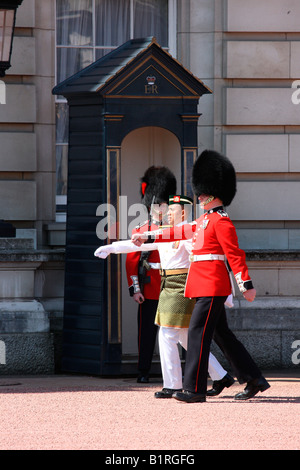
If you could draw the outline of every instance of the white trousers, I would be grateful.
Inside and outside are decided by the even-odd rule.
[[[171,389],[182,389],[182,373],[181,362],[178,347],[178,342],[187,351],[188,335],[188,328],[159,327],[159,333],[158,337],[159,341],[159,349],[163,380],[163,387]],[[220,364],[212,353],[209,354],[209,365],[208,370],[210,377],[213,381],[220,380],[228,373]]]

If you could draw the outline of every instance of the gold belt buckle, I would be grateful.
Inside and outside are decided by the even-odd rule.
[[[189,261],[192,262],[194,261],[194,255],[192,254],[190,255],[189,256]]]

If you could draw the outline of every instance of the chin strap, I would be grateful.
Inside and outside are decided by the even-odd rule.
[[[215,197],[213,196],[209,196],[209,198],[204,202],[200,204],[204,206],[205,206],[214,200]]]

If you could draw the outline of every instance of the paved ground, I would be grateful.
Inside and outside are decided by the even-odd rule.
[[[251,400],[244,402],[238,402],[233,399],[235,393],[242,390],[243,386],[236,383],[217,397],[208,399],[206,403],[184,404],[173,399],[159,400],[154,398],[154,392],[162,387],[159,379],[152,379],[148,385],[137,384],[134,378],[122,378],[110,379],[80,376],[64,375],[37,377],[0,377],[0,450],[162,450],[178,451],[183,450],[300,450],[300,371],[270,372],[264,373],[272,387]]]

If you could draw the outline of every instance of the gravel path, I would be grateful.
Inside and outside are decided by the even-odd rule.
[[[154,392],[162,388],[160,379],[152,379],[148,385],[137,384],[134,378],[123,378],[109,379],[78,376],[13,377],[0,377],[0,425],[1,429],[0,450],[7,450],[190,450],[300,450],[300,375],[298,371],[285,371],[280,373],[266,372],[266,377],[272,386],[267,391],[246,402],[238,402],[233,399],[234,395],[245,387],[236,383],[229,389],[225,389],[220,396],[208,399],[206,403],[185,404],[174,399],[160,400],[154,398]]]

